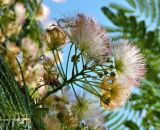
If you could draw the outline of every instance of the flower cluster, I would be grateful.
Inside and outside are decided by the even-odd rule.
[[[79,81],[89,85],[91,87],[85,88],[85,89],[96,95],[100,98],[102,106],[109,110],[114,110],[119,108],[124,105],[130,96],[133,88],[139,86],[141,82],[144,78],[146,72],[145,65],[145,60],[138,47],[132,44],[127,40],[120,40],[114,43],[112,42],[110,37],[103,27],[98,24],[92,17],[88,17],[82,14],[78,14],[74,17],[62,19],[57,26],[50,30],[46,32],[45,36],[46,38],[46,44],[51,50],[55,50],[64,44],[67,36],[70,41],[80,52],[80,54],[76,54],[72,57],[72,61],[74,57],[74,65],[78,74],[78,69],[76,67],[79,61],[81,55],[83,63],[83,59],[87,64],[83,66],[82,70],[85,69],[91,72],[81,76],[83,76]],[[75,85],[79,85],[76,81]],[[81,80],[84,78],[86,80]],[[92,91],[89,89],[92,88]]]
[[[73,99],[73,97],[70,90],[64,90],[65,94],[66,92],[65,96],[61,96],[51,95],[47,98],[46,97],[45,103],[51,106],[54,106],[54,109],[51,109],[49,113],[44,119],[44,121],[47,127],[47,130],[60,130],[62,124],[63,124],[63,128],[74,129],[81,127],[87,129],[91,129],[96,130],[102,128],[104,128],[104,115],[103,117],[104,110],[98,107],[100,106],[97,105],[97,101],[90,95],[85,92],[81,93],[81,92],[77,95],[80,101]],[[93,100],[88,100],[88,98],[92,99]]]
[[[24,77],[30,93],[32,93],[33,90],[44,83],[42,81],[45,71],[45,70],[42,65],[37,62],[39,60],[39,56],[41,53],[41,49],[38,38],[42,38],[40,34],[36,33],[34,28],[36,28],[36,30],[40,29],[38,23],[42,22],[48,18],[49,12],[49,8],[43,4],[41,5],[38,0],[30,3],[35,5],[34,2],[38,4],[36,8],[37,13],[33,19],[32,18],[32,23],[34,23],[34,25],[30,24],[30,16],[32,12],[30,12],[30,7],[25,5],[24,2],[20,1],[10,0],[2,0],[2,2],[0,2],[0,6],[4,9],[1,10],[1,15],[2,13],[0,20],[3,24],[0,25],[0,53],[2,53],[5,57],[12,71],[15,76],[16,79],[20,84],[22,88],[22,78],[16,59],[17,58],[19,62],[20,62],[23,69]],[[46,86],[42,86],[34,95],[33,97],[39,98],[43,97],[46,93],[47,92],[47,88]],[[28,33],[33,33],[33,31],[35,36],[37,37],[31,35]]]

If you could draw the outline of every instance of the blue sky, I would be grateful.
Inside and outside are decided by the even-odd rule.
[[[96,18],[98,22],[102,24],[103,25],[110,25],[110,23],[106,18],[102,12],[101,9],[101,7],[105,6],[112,2],[117,3],[125,4],[125,0],[120,0],[119,2],[116,0],[68,0],[64,3],[56,3],[51,0],[45,0],[44,2],[51,10],[51,14],[50,19],[57,18],[61,18],[65,15],[66,16],[70,16],[74,14],[76,12],[78,12],[86,14],[90,16],[92,16]]]

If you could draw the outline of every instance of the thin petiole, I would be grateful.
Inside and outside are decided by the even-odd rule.
[[[73,82],[75,83],[72,83],[83,89],[97,96],[98,97],[102,97],[97,94],[88,89],[84,87],[83,87],[77,83]]]
[[[83,53],[81,51],[81,56],[80,54],[83,66],[84,69],[85,65],[83,57]]]
[[[91,82],[88,82],[85,76],[83,76],[86,82],[97,94],[101,96],[97,90],[93,87],[92,86],[90,83]]]
[[[78,61],[74,62],[74,64],[76,71],[76,75],[78,73],[78,69],[77,62]],[[75,45],[75,56],[77,56],[77,49]]]
[[[70,45],[70,47],[67,60],[66,71],[66,76],[69,76],[67,75],[68,73],[68,68],[70,55],[72,49],[73,43]]]
[[[47,85],[46,84],[42,84],[44,85],[41,85],[34,89],[34,90],[31,95],[31,98],[35,92],[40,88],[43,86]]]
[[[94,84],[89,83],[92,84],[91,85],[99,89],[106,90],[107,91],[111,91],[108,89],[102,88]],[[88,84],[88,83],[84,82],[86,81],[80,80],[74,80],[77,81]]]
[[[80,103],[80,101],[76,92],[72,83],[71,82],[72,89],[78,102]]]
[[[58,59],[60,63],[60,65],[62,72],[63,73],[65,78],[66,78],[65,73],[63,69],[63,68],[59,55],[58,51],[56,49],[56,54],[57,52]]]
[[[101,82],[91,81],[87,81],[90,82],[98,84],[101,84]],[[80,79],[80,81],[81,81],[85,82],[86,80],[85,81]],[[84,79],[84,78],[83,77],[83,79]],[[78,80],[79,80],[79,79],[78,78]]]
[[[64,81],[65,79],[65,77],[61,71],[59,67],[56,59],[55,52],[53,50],[53,53],[56,64],[58,70],[63,79]]]

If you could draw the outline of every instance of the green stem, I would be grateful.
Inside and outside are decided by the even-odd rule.
[[[21,65],[20,64],[20,63],[16,57],[16,60],[20,69],[21,74],[23,83],[24,83],[24,87],[26,87],[27,86],[25,80],[24,76]]]
[[[34,89],[34,90],[31,95],[31,98],[35,92],[40,88],[43,86],[47,85],[46,84],[42,84],[44,85],[41,85]]]
[[[72,83],[71,84],[72,88],[76,98],[80,105],[80,101],[76,92]]]
[[[99,79],[95,76],[87,75],[85,72],[84,75],[85,76],[88,78],[92,79],[96,77],[96,80],[97,80],[101,81],[96,83],[101,83],[102,81],[103,80]],[[95,82],[96,82],[96,81],[92,81]]]
[[[87,80],[89,82],[97,84],[101,84],[103,82],[100,80],[102,82],[99,82]],[[78,78],[79,82],[80,81],[86,82],[84,80],[80,80],[85,78],[83,76],[82,78]]]
[[[60,90],[64,87],[74,82],[74,81],[78,76],[83,75],[84,70],[81,70],[79,73],[73,76],[68,80],[63,82],[60,86],[51,91],[50,91],[45,95],[47,96],[45,96],[41,99],[39,103],[36,104],[32,107],[35,107],[41,104],[42,104],[43,101],[50,95]]]
[[[94,84],[89,83],[91,84],[91,85],[99,89],[106,90],[107,91],[111,91],[109,89],[101,88],[98,86]],[[83,82],[81,83],[89,84],[85,82],[85,81],[77,79],[76,81]],[[88,80],[88,82],[89,82],[89,81]]]
[[[81,58],[83,66],[84,69],[85,65],[83,57],[83,52],[81,52]]]
[[[84,87],[83,87],[77,83],[73,82],[75,83],[72,83],[83,89],[91,93],[92,94],[96,95],[98,97],[102,97],[97,94],[88,89]]]
[[[89,81],[88,82],[86,78],[87,77],[83,76],[86,82],[87,83],[89,83],[88,84],[97,94],[101,96],[97,90],[93,87],[92,86]]]
[[[53,54],[56,64],[58,70],[63,79],[64,81],[65,79],[65,77],[61,71],[57,62],[55,53],[54,52],[53,50]]]
[[[76,68],[76,73],[78,73],[78,69],[77,62],[78,61],[74,62],[75,70]],[[77,56],[77,49],[75,45],[75,56]],[[79,55],[78,54],[78,56],[79,56]]]
[[[66,76],[69,76],[67,75],[68,73],[68,68],[70,55],[72,49],[73,43],[70,45],[70,47],[67,60],[66,71]]]
[[[56,49],[56,54],[57,52],[58,59],[60,63],[60,65],[62,72],[62,74],[63,72],[65,79],[67,75],[65,75],[65,73],[60,59],[58,51]]]
[[[27,84],[26,84],[23,72],[22,68],[20,64],[20,63],[16,57],[16,60],[20,69],[21,75],[22,75],[22,79],[24,84],[25,96],[25,97],[27,101],[28,108],[31,114],[31,110],[30,107],[31,109],[30,102],[31,99],[27,88]]]

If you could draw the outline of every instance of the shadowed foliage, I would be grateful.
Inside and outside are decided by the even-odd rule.
[[[159,50],[160,52],[160,1],[156,0],[151,0],[153,1],[148,0],[142,1],[144,0],[126,0],[126,6],[115,3],[110,3],[108,7],[102,7],[102,11],[104,14],[113,25],[112,27],[106,27],[113,37],[113,41],[119,39],[130,39],[130,41],[140,47],[144,55],[147,60],[147,68],[148,70],[146,78],[140,88],[136,88],[135,92],[132,96],[129,102],[123,109],[116,112],[109,112],[106,117],[107,123],[110,129],[118,129],[118,130],[126,128],[137,130],[142,129],[155,129],[160,128],[160,123],[159,125],[160,120],[159,116],[160,112],[159,110],[160,106],[159,102],[160,98],[159,94],[160,90],[159,86],[160,84],[160,78],[159,74],[160,70],[160,58],[159,60],[160,55]]]

